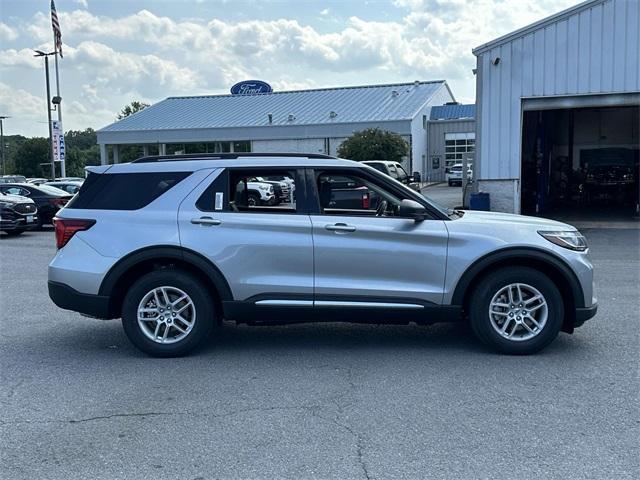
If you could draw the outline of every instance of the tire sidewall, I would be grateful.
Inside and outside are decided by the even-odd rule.
[[[548,277],[539,271],[525,267],[507,267],[499,270],[484,277],[472,296],[470,304],[470,321],[475,334],[484,343],[504,353],[520,355],[535,353],[550,344],[557,336],[562,326],[564,315],[564,302],[558,289]],[[527,284],[539,290],[547,302],[548,314],[547,322],[540,333],[531,339],[523,341],[512,341],[501,336],[493,327],[488,313],[491,300],[498,291],[508,285],[515,283],[522,283]]]
[[[215,323],[215,310],[211,295],[199,280],[190,274],[181,270],[173,269],[164,269],[149,273],[138,279],[128,291],[123,302],[122,315],[122,322],[125,333],[131,342],[140,350],[150,355],[158,357],[172,357],[184,355],[192,351],[208,337]],[[138,324],[137,315],[138,306],[143,297],[152,290],[161,286],[170,286],[178,288],[188,294],[193,302],[196,313],[196,320],[192,330],[184,339],[178,342],[164,345],[154,342],[144,335]]]

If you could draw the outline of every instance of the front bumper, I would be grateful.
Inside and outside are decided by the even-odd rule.
[[[13,214],[14,215],[6,214],[4,211],[0,220],[0,230],[4,231],[23,230],[28,230],[32,229],[36,227],[38,222],[38,215],[31,215],[32,219],[32,222],[27,222],[27,215]]]
[[[60,308],[77,312],[92,317],[104,319],[116,318],[109,313],[109,297],[97,295],[81,293],[69,286],[58,282],[48,281],[48,289],[51,300]]]
[[[598,307],[598,303],[594,303],[592,306],[588,307],[576,308],[576,311],[574,324],[574,328],[580,327],[582,325],[588,320],[592,318],[596,315]]]

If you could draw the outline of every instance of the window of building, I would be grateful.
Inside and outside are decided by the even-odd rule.
[[[473,153],[475,150],[475,132],[467,132],[463,133],[445,133],[445,168],[448,168],[457,163],[462,163],[465,154]]]

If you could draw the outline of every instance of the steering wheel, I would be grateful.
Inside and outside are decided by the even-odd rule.
[[[388,201],[386,200],[381,200],[376,210],[376,217],[382,217],[387,210],[388,205]]]

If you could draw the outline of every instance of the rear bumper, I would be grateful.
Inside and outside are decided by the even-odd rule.
[[[49,281],[48,286],[49,295],[52,301],[60,308],[77,312],[92,317],[104,319],[115,318],[109,312],[109,297],[82,293],[65,284]]]
[[[574,327],[578,327],[584,324],[588,320],[592,318],[596,315],[598,307],[598,303],[594,303],[591,307],[576,308]]]

